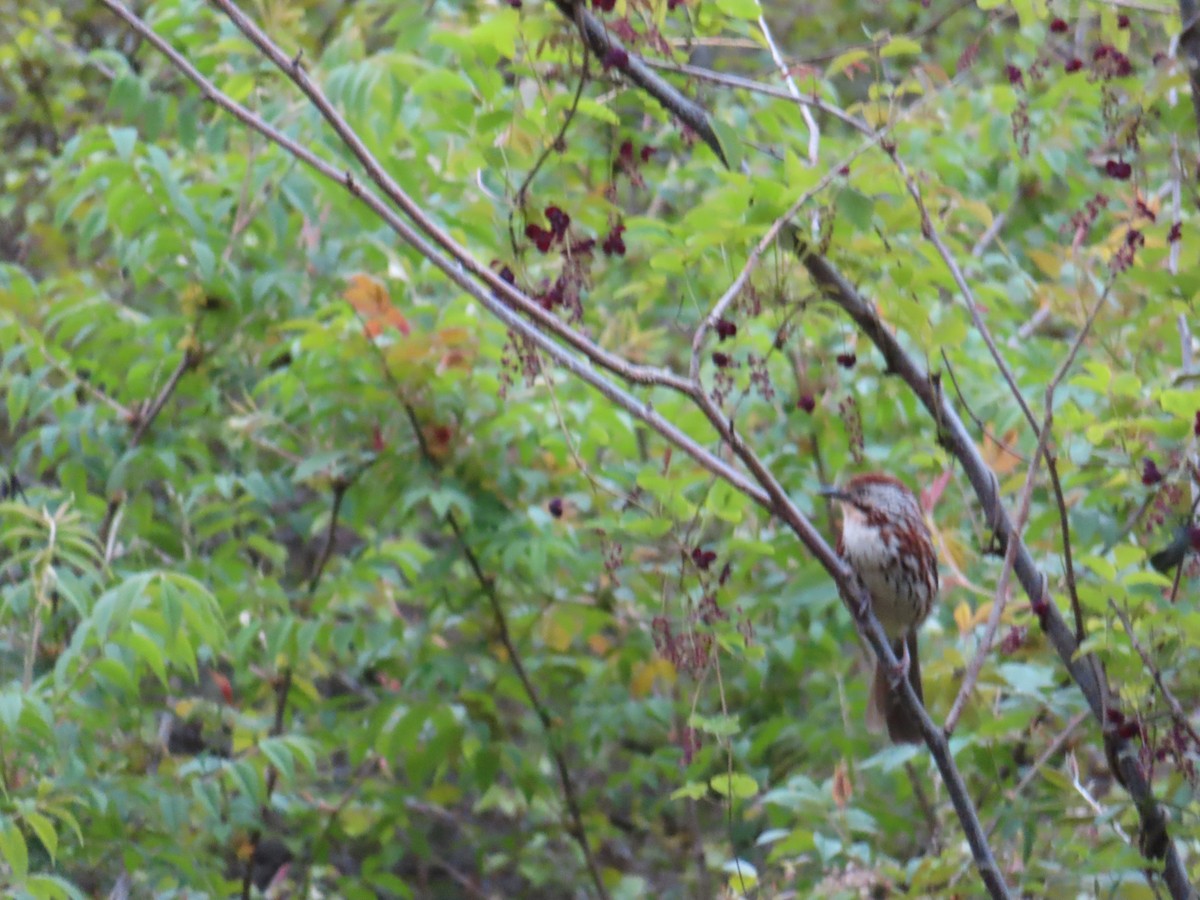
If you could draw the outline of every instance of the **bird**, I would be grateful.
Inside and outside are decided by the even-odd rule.
[[[901,673],[889,673],[888,668],[876,660],[867,714],[868,727],[876,731],[883,724],[892,743],[919,743],[922,739],[918,718],[905,708],[893,684],[894,677],[906,675],[918,699],[924,702],[916,631],[932,611],[939,589],[938,563],[930,532],[915,494],[898,479],[881,471],[853,476],[844,485],[821,488],[820,494],[838,502],[843,517],[837,548],[840,556],[850,565],[870,595],[871,606],[901,664]]]

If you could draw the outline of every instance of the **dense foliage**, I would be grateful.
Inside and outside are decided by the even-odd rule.
[[[232,896],[458,897],[973,896],[983,893],[957,818],[925,747],[890,747],[864,727],[867,657],[830,576],[776,518],[500,322],[356,198],[231,117],[101,4],[0,2],[0,375],[4,492],[0,518],[0,881],[6,896]],[[397,182],[439,226],[553,315],[631,363],[688,372],[694,333],[772,224],[804,195],[799,230],[848,277],[962,413],[1061,609],[1105,668],[1116,701],[1108,722],[1137,753],[1193,879],[1200,875],[1195,726],[1200,673],[1199,463],[1197,128],[1173,7],[1082,2],[758,3],[754,0],[594,0],[584,6],[629,47],[597,56],[556,4],[516,0],[258,3],[245,10],[312,77]],[[973,490],[914,394],[805,272],[785,235],[769,244],[702,347],[703,387],[827,538],[838,520],[815,490],[856,472],[883,468],[919,489],[940,556],[943,596],[921,637],[926,706],[942,723],[986,634],[994,637],[950,744],[1006,881],[1019,896],[1155,897],[1163,883],[1139,849],[1139,812],[1112,774],[1097,724],[1007,571]],[[135,11],[221,91],[362,183],[368,179],[310,102],[214,7],[194,0],[157,0]],[[726,160],[625,76],[630,55],[696,72],[660,74],[710,113]],[[715,427],[680,393],[631,385],[640,401],[737,468]],[[1038,437],[986,343],[990,336],[1040,428],[1049,386],[1071,351],[1047,438],[1062,496],[1041,463],[1019,516]],[[772,57],[773,39],[797,91],[828,106],[805,115]]]

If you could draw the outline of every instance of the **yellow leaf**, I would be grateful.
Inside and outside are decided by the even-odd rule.
[[[588,645],[592,652],[598,656],[603,656],[607,654],[611,648],[611,643],[603,634],[593,634],[587,640]]]
[[[942,532],[942,544],[943,550],[949,561],[952,569],[962,571],[967,557],[967,548],[957,535],[947,532]]]
[[[961,636],[966,636],[970,631],[972,627],[972,613],[970,607],[965,601],[961,601],[955,609],[954,614],[954,619]]]
[[[676,674],[673,665],[667,660],[660,657],[656,657],[648,661],[639,662],[634,665],[630,683],[630,691],[635,698],[644,697],[650,693],[657,679],[662,679],[665,684],[673,683]]]
[[[1054,280],[1059,278],[1063,262],[1067,255],[1060,252],[1054,252],[1036,249],[1025,248],[1026,254],[1045,275]]]
[[[192,698],[180,700],[174,704],[173,710],[176,716],[180,718],[187,718],[196,706],[196,700]]]
[[[992,611],[993,605],[993,601],[987,601],[980,606],[975,612],[971,625],[972,628],[977,627],[985,623],[990,616]]]
[[[854,49],[839,55],[832,60],[828,66],[826,72],[826,77],[830,78],[853,66],[869,59],[869,53],[863,49]]]
[[[556,652],[565,652],[571,645],[579,629],[578,617],[571,614],[568,610],[551,608],[542,618],[539,624],[540,635],[548,647]]]

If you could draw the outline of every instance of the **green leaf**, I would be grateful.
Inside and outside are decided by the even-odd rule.
[[[718,737],[726,737],[740,732],[741,728],[737,716],[726,715],[704,716],[694,712],[689,718],[688,723],[690,727]]]
[[[108,132],[112,140],[113,145],[119,158],[124,162],[130,161],[137,138],[137,130],[130,127],[120,127],[110,126]]]
[[[903,55],[919,55],[923,52],[919,42],[906,36],[892,36],[880,49],[880,57],[887,58]]]
[[[52,822],[45,816],[35,811],[29,811],[22,814],[23,820],[34,832],[45,848],[53,863],[55,859],[58,848],[58,835]]]
[[[874,201],[854,189],[847,188],[839,192],[836,199],[836,210],[842,216],[860,231],[865,231],[871,228],[874,205]]]
[[[709,783],[712,789],[721,796],[727,796],[739,799],[744,799],[756,796],[758,789],[757,782],[751,777],[745,774],[735,773],[730,774],[726,773],[713,777]]]
[[[703,782],[689,782],[672,792],[670,796],[671,800],[684,799],[701,799],[707,795],[709,789],[707,784]]]
[[[28,872],[28,851],[25,839],[19,828],[11,818],[6,817],[0,824],[0,855],[8,865],[17,879],[24,879]]]
[[[755,20],[761,15],[761,9],[758,0],[716,0],[716,6],[724,14],[737,18],[747,20]]]

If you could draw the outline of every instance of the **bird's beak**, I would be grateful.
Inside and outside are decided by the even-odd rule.
[[[849,500],[849,495],[845,492],[835,486],[823,486],[816,492],[821,496],[844,502]]]

